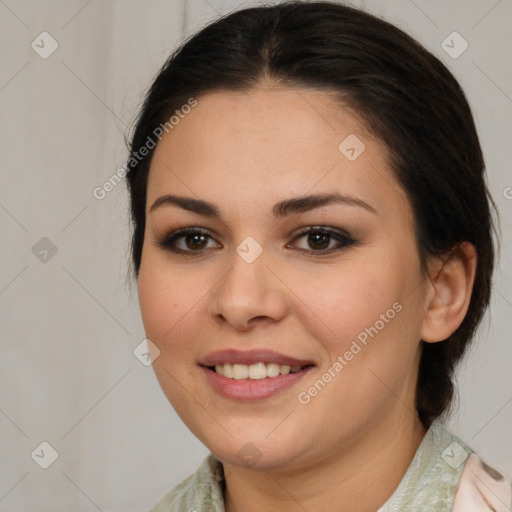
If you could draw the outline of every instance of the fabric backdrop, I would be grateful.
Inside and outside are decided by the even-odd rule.
[[[127,153],[124,141],[153,76],[175,45],[210,20],[236,7],[252,5],[259,2],[208,0],[43,0],[0,0],[0,106],[1,118],[0,155],[1,188],[0,193],[1,252],[0,281],[1,346],[0,369],[0,510],[14,512],[99,511],[110,512],[143,512],[197,467],[207,452],[180,421],[161,392],[151,367],[143,365],[133,353],[144,337],[135,288],[127,277],[129,256],[127,193],[123,182],[98,199],[93,193],[123,166]],[[512,4],[509,0],[376,0],[352,2],[388,19],[408,31],[448,65],[464,87],[474,111],[487,162],[490,186],[502,218],[502,256],[495,282],[492,309],[459,373],[460,408],[446,424],[499,470],[512,473],[512,403],[510,319],[512,315],[512,187],[511,167],[512,75],[510,63]],[[449,46],[459,50],[468,45],[462,55],[448,54],[443,42],[455,30],[462,38]]]

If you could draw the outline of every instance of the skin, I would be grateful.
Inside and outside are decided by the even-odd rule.
[[[468,308],[476,262],[474,247],[467,243],[443,262],[431,257],[428,276],[420,269],[410,202],[389,169],[387,148],[366,130],[358,116],[322,91],[288,88],[263,82],[249,92],[215,91],[198,98],[198,105],[159,142],[152,160],[148,181],[146,227],[138,287],[141,311],[146,334],[161,352],[152,364],[163,392],[184,422],[224,465],[226,477],[225,510],[250,512],[258,510],[321,511],[336,505],[338,510],[376,511],[395,491],[426,432],[414,409],[420,341],[435,342],[446,339],[461,323]],[[315,362],[315,368],[292,387],[258,403],[242,403],[222,397],[212,389],[197,362],[212,351],[228,348],[243,350],[260,348]],[[308,404],[300,404],[296,395],[312,386],[352,344],[358,334],[374,324],[397,302],[403,307]],[[274,203],[292,197],[334,191],[362,199],[377,212],[353,205],[334,204],[277,219],[271,214]],[[167,193],[215,202],[221,213],[222,221],[167,204],[149,212],[154,201]],[[320,225],[348,232],[356,243],[336,250],[337,240],[326,238],[330,254],[318,255],[318,242],[297,237],[301,228]],[[157,245],[167,234],[186,226],[201,227],[211,234],[199,252],[184,236],[177,244],[192,255],[176,254]],[[236,253],[237,246],[250,235],[264,248],[262,254],[250,265]],[[365,143],[364,153],[350,162],[337,147],[351,133]],[[248,443],[254,444],[260,459],[249,468],[237,454]]]

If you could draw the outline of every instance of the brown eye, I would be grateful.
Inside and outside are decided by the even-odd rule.
[[[158,246],[176,253],[199,253],[212,247],[208,247],[208,242],[214,239],[206,232],[197,228],[185,228],[169,234],[157,243]]]
[[[328,254],[355,245],[356,241],[346,233],[332,230],[322,227],[309,227],[301,232],[294,240],[305,239],[306,243],[306,247],[297,247],[302,252],[319,255]],[[199,228],[184,228],[169,234],[157,243],[158,246],[175,253],[187,255],[201,254],[213,248],[221,248],[221,244],[208,246],[209,242],[216,242],[209,233]]]
[[[202,234],[194,234],[192,235],[187,235],[184,237],[185,243],[186,246],[191,249],[202,249],[206,245],[207,237],[206,235]]]
[[[329,245],[330,239],[330,235],[325,233],[309,233],[307,239],[308,245],[314,249],[325,250]]]
[[[302,231],[294,240],[305,239],[307,247],[298,247],[302,251],[312,253],[318,253],[318,255],[331,253],[341,249],[355,245],[356,241],[351,237],[348,234],[323,227],[310,227]]]

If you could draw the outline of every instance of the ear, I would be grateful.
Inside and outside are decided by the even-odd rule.
[[[421,333],[421,339],[426,342],[436,342],[445,340],[459,327],[465,316],[469,306],[476,272],[477,258],[475,247],[470,242],[463,242],[447,255],[435,258],[429,264],[429,272],[430,284],[426,299],[426,306]]]

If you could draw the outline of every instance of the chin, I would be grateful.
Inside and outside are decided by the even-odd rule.
[[[238,450],[233,446],[233,450],[229,450],[224,447],[217,450],[210,450],[221,462],[226,463],[242,468],[259,471],[274,471],[288,468],[296,457],[292,451],[292,447],[282,449],[278,451],[267,449],[250,441],[241,444]]]
[[[260,429],[256,431],[250,428],[241,430],[241,434],[231,436],[226,435],[219,439],[211,439],[201,438],[201,434],[198,436],[209,450],[222,462],[231,464],[238,467],[259,470],[277,470],[287,468],[291,462],[301,457],[305,450],[304,439],[298,432],[296,436],[287,431],[269,433],[271,429]],[[300,441],[303,446],[299,446]]]

